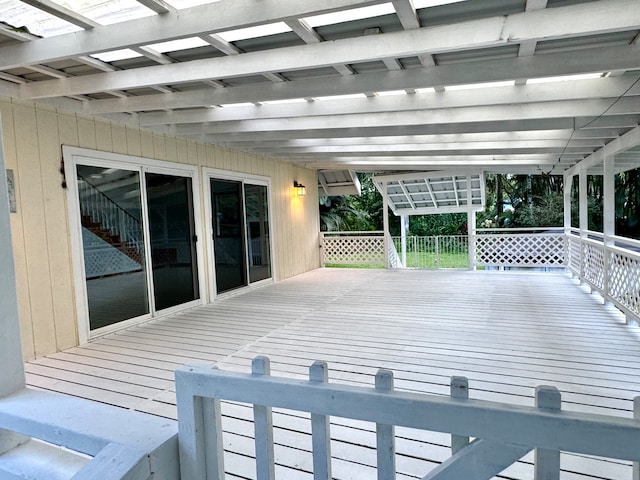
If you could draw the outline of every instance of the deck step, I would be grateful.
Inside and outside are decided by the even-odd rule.
[[[14,480],[20,479],[65,480],[69,480],[90,461],[91,457],[35,439],[33,439],[1,455],[0,456],[0,478]]]

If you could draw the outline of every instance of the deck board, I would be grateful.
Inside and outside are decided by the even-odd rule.
[[[216,301],[211,304],[152,321],[96,339],[90,343],[31,362],[26,368],[30,386],[88,398],[169,418],[176,418],[173,370],[184,363],[216,364],[219,368],[247,372],[255,355],[269,355],[273,374],[299,378],[306,377],[309,365],[318,358],[329,362],[329,381],[370,386],[377,368],[393,369],[396,389],[446,396],[450,375],[466,375],[470,381],[470,397],[532,406],[535,385],[555,384],[563,394],[563,409],[631,417],[632,399],[640,393],[640,377],[636,365],[640,355],[640,328],[624,324],[624,316],[564,274],[507,272],[409,271],[323,269]],[[375,479],[375,425],[333,417],[332,434],[335,479]],[[305,413],[275,411],[274,418],[278,478],[310,480],[310,424]],[[418,478],[450,455],[448,435],[397,428],[398,479]],[[228,478],[254,478],[251,409],[244,405],[225,403],[223,407]],[[562,480],[613,479],[632,478],[629,463],[562,454]],[[531,480],[533,473],[531,454],[504,471],[499,478]]]

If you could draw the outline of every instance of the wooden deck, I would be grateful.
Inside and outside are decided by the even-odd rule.
[[[471,397],[533,406],[533,387],[542,384],[556,385],[562,393],[564,409],[630,417],[633,397],[640,394],[640,375],[636,364],[640,357],[640,329],[625,325],[623,316],[563,274],[449,271],[415,271],[327,269],[315,271],[204,306],[114,333],[79,347],[27,363],[28,385],[172,418],[176,416],[173,369],[185,363],[209,363],[223,369],[249,371],[251,359],[259,354],[271,357],[273,375],[304,377],[311,362],[320,359],[328,361],[331,381],[372,386],[375,371],[382,367],[394,370],[396,389],[446,395],[450,375],[465,375],[470,379]],[[374,425],[333,417],[334,478],[361,480],[375,478]],[[274,417],[278,479],[310,479],[310,424],[303,414],[278,411]],[[450,456],[448,435],[397,428],[398,479],[421,478],[432,466]],[[254,478],[251,409],[244,405],[226,404],[224,423],[228,478]],[[630,464],[566,454],[562,456],[562,480],[631,479]],[[531,455],[504,471],[500,478],[533,479]]]

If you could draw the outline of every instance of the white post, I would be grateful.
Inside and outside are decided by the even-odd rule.
[[[472,204],[472,186],[471,177],[467,175],[467,216],[468,240],[469,270],[476,270],[476,262],[475,258],[476,254],[476,241],[475,237],[476,233],[476,218],[475,211]]]
[[[603,296],[606,304],[610,304],[610,291],[609,287],[610,279],[610,269],[611,267],[609,255],[609,249],[615,243],[612,238],[615,234],[615,158],[609,154],[604,157],[603,186],[603,223],[604,245],[604,275]]]
[[[25,377],[22,353],[17,298],[15,270],[14,268],[9,206],[8,184],[4,161],[4,153],[0,135],[0,280],[0,364],[2,368],[2,374],[0,382],[0,398],[7,396],[25,388]],[[10,450],[23,443],[27,440],[24,436],[8,431],[0,429],[0,454]]]
[[[9,208],[8,186],[3,155],[2,145],[0,143],[0,272],[3,272],[0,276],[0,365],[2,365],[2,380],[0,384],[0,398],[25,388],[25,379],[21,342],[17,300],[16,281],[13,259],[13,254]]]
[[[587,232],[588,228],[588,215],[587,174],[586,168],[582,167],[579,171],[579,221],[580,235],[581,239],[586,239],[588,236]],[[585,276],[585,259],[581,258],[580,276],[582,283]]]
[[[388,269],[390,268],[389,255],[389,238],[390,234],[389,229],[388,202],[387,183],[385,180],[382,184],[383,210],[383,221],[384,243],[384,248],[385,268]]]
[[[401,215],[401,242],[402,268],[406,268],[407,264],[406,259],[406,237],[407,233],[408,221],[409,217],[405,215]]]
[[[571,192],[573,180],[573,176],[565,174],[563,177],[563,198],[564,230],[566,239],[565,258],[566,267],[570,267],[570,253],[571,245],[570,240],[572,223],[571,225]],[[573,278],[574,273],[570,272]]]
[[[555,450],[549,450],[536,448],[534,452],[534,480],[559,480],[560,476],[560,452]],[[555,387],[542,385],[535,388],[535,399],[536,407],[544,411],[559,412],[561,408],[561,394]]]

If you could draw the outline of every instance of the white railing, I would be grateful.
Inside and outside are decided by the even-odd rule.
[[[322,265],[332,264],[339,265],[385,265],[384,232],[379,231],[365,232],[324,232],[321,234],[322,258]]]
[[[583,281],[626,314],[629,319],[637,322],[640,318],[640,241],[618,236],[605,237],[602,233],[589,231],[581,233],[576,229],[571,229],[567,236],[568,240],[569,269]]]
[[[626,418],[562,411],[560,393],[554,387],[542,386],[536,388],[535,408],[468,399],[468,384],[464,377],[452,377],[451,398],[393,390],[393,372],[380,369],[375,378],[375,388],[329,383],[326,362],[315,362],[310,368],[308,381],[271,376],[268,357],[256,357],[253,362],[251,374],[228,372],[198,366],[182,367],[176,371],[176,381],[181,477],[185,479],[221,480],[225,478],[221,400],[253,404],[256,472],[258,480],[275,480],[275,470],[272,407],[310,413],[314,479],[332,479],[330,415],[375,423],[378,478],[390,479],[395,477],[395,426],[399,426],[451,434],[452,456],[424,475],[423,480],[465,479],[470,480],[490,479],[534,449],[535,480],[559,479],[560,451],[637,462],[640,457],[640,421]]]
[[[393,242],[396,248],[402,252],[403,258],[406,258],[406,268],[428,269],[445,269],[449,268],[464,269],[469,269],[469,236],[465,235],[448,235],[444,236],[406,236],[403,247],[402,237],[393,237]]]
[[[479,229],[475,239],[475,264],[484,266],[511,267],[564,267],[566,262],[566,238],[564,232],[561,228],[550,228],[522,229]]]

